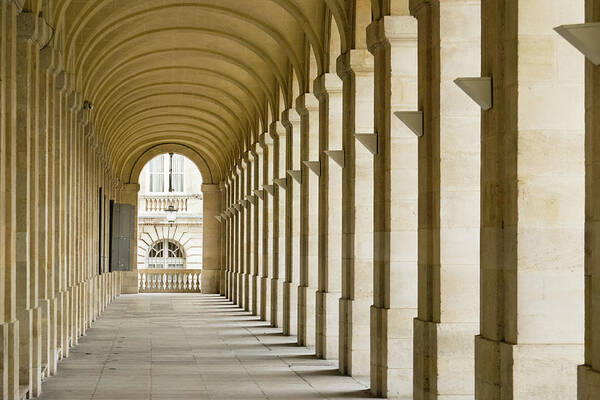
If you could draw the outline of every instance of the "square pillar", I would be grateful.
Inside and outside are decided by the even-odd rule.
[[[220,227],[219,223],[215,217],[220,213],[221,205],[221,194],[218,184],[206,184],[202,183],[203,203],[202,262],[201,287],[201,292],[210,294],[219,293],[219,268],[220,246]]]
[[[568,399],[576,397],[576,366],[583,361],[584,307],[584,105],[583,75],[576,72],[583,70],[583,59],[553,30],[558,18],[573,23],[583,21],[583,1],[554,2],[548,5],[528,0],[482,2],[482,76],[492,78],[492,108],[482,112],[481,157],[481,293],[480,334],[475,341],[475,398],[483,400],[510,399]]]

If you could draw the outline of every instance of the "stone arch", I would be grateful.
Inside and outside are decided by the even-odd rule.
[[[121,175],[121,181],[128,183],[138,183],[140,174],[144,166],[153,158],[161,154],[170,153],[170,152],[180,154],[191,160],[197,167],[202,177],[203,183],[214,183],[215,179],[211,170],[208,164],[202,155],[190,147],[184,145],[172,143],[174,144],[162,144],[154,146],[144,151],[133,163],[130,167],[124,166]]]

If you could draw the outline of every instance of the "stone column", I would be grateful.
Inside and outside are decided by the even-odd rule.
[[[256,194],[260,186],[259,183],[260,176],[262,173],[262,161],[263,149],[258,141],[253,146],[253,160],[252,181],[250,193],[248,197],[250,203],[247,207],[251,207],[252,229],[251,235],[252,237],[252,244],[251,281],[251,291],[252,295],[251,310],[253,315],[259,315],[260,309],[261,288],[259,288],[259,270],[262,258],[262,236],[258,234],[262,228],[262,201]]]
[[[417,136],[395,118],[393,112],[397,111],[416,110],[417,103],[417,21],[411,16],[385,16],[367,27],[367,40],[370,52],[374,55],[375,81],[374,123],[377,134],[377,152],[374,158],[374,234],[373,238],[374,282],[374,303],[371,309],[371,392],[376,396],[412,399],[413,389],[413,332],[412,325],[417,309],[417,240],[418,210]]]
[[[263,284],[263,260],[264,251],[263,247],[264,215],[264,199],[262,186],[264,170],[264,147],[262,141],[263,134],[262,133],[254,146],[256,155],[254,179],[254,187],[251,198],[254,203],[254,215],[255,219],[254,230],[254,248],[255,253],[254,262],[253,279],[256,283],[254,287],[256,288],[253,306],[253,315],[261,316],[264,299],[267,294],[267,289]]]
[[[38,166],[39,192],[38,218],[39,222],[38,237],[38,260],[40,268],[40,287],[39,291],[41,312],[41,363],[47,366],[46,374],[50,368],[50,364],[54,364],[54,354],[51,347],[52,335],[52,300],[54,296],[53,289],[52,265],[49,260],[50,248],[52,244],[51,227],[51,211],[52,187],[47,183],[51,182],[52,166],[51,152],[53,125],[54,87],[53,82],[54,74],[52,62],[54,50],[48,46],[41,51],[40,56],[39,114]]]
[[[0,382],[0,395],[2,399],[8,399],[19,398],[19,331],[20,325],[16,313],[17,298],[16,285],[17,272],[16,267],[16,193],[17,180],[16,175],[17,150],[16,143],[17,134],[16,119],[16,105],[17,75],[16,71],[17,15],[21,10],[18,1],[0,1],[0,17],[3,21],[0,25],[0,66],[1,96],[3,100],[0,104],[0,240],[4,245],[0,257],[0,298],[2,302],[0,309],[1,322],[0,331],[0,339],[3,345],[0,354],[0,360],[3,366]]]
[[[236,237],[237,241],[237,246],[236,250],[237,254],[236,267],[236,282],[234,291],[235,293],[235,301],[238,306],[243,307],[244,291],[244,285],[245,247],[246,242],[245,237],[245,225],[243,209],[241,203],[244,193],[245,187],[244,183],[245,177],[245,163],[241,160],[237,169],[235,202],[234,206],[237,212],[237,233]]]
[[[578,400],[591,400],[600,397],[600,284],[599,255],[600,245],[598,241],[600,234],[600,179],[599,175],[600,155],[600,115],[598,111],[600,107],[600,67],[586,60],[585,67],[585,161],[585,213],[586,217],[585,228],[585,354],[584,363],[578,367]],[[600,23],[600,0],[586,0],[585,19],[586,23]],[[572,20],[563,22],[570,24]]]
[[[482,76],[492,77],[492,108],[482,113],[481,182],[481,332],[475,343],[475,399],[570,399],[576,397],[576,367],[583,359],[584,282],[584,122],[583,58],[552,30],[558,19],[575,23],[584,19],[583,3],[578,1],[556,2],[546,8],[527,0],[510,1],[496,0],[482,3]]]
[[[46,173],[47,224],[46,229],[47,252],[46,257],[46,294],[48,314],[48,375],[53,376],[56,372],[58,358],[57,354],[58,348],[58,307],[59,273],[58,246],[60,237],[58,225],[60,193],[58,186],[60,170],[58,163],[60,143],[59,139],[60,135],[58,130],[60,117],[59,110],[60,99],[57,90],[62,82],[60,77],[65,75],[59,69],[60,61],[58,51],[52,50],[53,61],[47,77],[47,155],[45,167]]]
[[[342,82],[337,75],[329,72],[318,77],[314,82],[314,91],[320,102],[319,121],[320,178],[319,185],[319,229],[318,290],[316,294],[316,355],[321,358],[330,359],[337,359],[339,347],[339,301],[341,294],[342,270],[342,172],[345,157],[342,142]]]
[[[288,109],[282,113],[282,121],[287,130],[286,151],[286,174],[287,182],[285,210],[285,219],[286,223],[285,230],[285,279],[283,289],[283,335],[297,335],[297,315],[298,305],[297,300],[300,272],[300,195],[301,183],[297,179],[299,174],[302,181],[300,162],[300,117],[294,109]]]
[[[203,202],[203,217],[202,260],[201,289],[202,293],[212,294],[219,293],[219,274],[220,240],[220,228],[219,223],[215,217],[219,214],[221,207],[221,195],[218,184],[202,184]]]
[[[414,390],[416,399],[432,399],[455,395],[474,398],[474,349],[473,336],[478,333],[479,309],[480,127],[480,108],[466,96],[452,81],[461,76],[476,76],[480,74],[480,3],[467,0],[453,1],[412,1],[411,12],[419,21],[419,107],[424,117],[423,137],[419,138],[419,231],[419,314],[414,323],[415,370],[414,375]]]
[[[227,185],[227,210],[229,210],[228,215],[228,243],[227,286],[227,298],[233,302],[234,298],[233,289],[235,285],[235,254],[236,244],[235,227],[236,229],[235,220],[235,214],[233,206],[233,202],[235,187],[233,172],[231,172],[228,178]]]
[[[273,164],[273,214],[272,237],[272,265],[273,277],[271,281],[271,322],[273,327],[283,327],[283,301],[285,270],[286,222],[286,186],[282,187],[278,182],[286,182],[286,164],[287,132],[281,121],[275,121],[270,126],[270,133],[274,140],[272,166]]]
[[[261,281],[260,319],[264,321],[268,321],[271,310],[271,292],[272,266],[271,254],[272,248],[271,227],[273,219],[273,209],[272,194],[274,193],[271,186],[273,165],[271,161],[273,157],[273,140],[269,132],[265,132],[261,137],[260,143],[263,149],[262,163],[261,168],[262,173],[260,177],[259,188],[261,201],[260,203],[262,220],[259,234],[261,238],[261,247],[259,250],[261,253],[261,261],[260,265]]]
[[[306,93],[297,99],[296,106],[297,111],[300,116],[300,155],[302,176],[301,189],[300,226],[300,285],[298,289],[298,344],[314,349],[316,340],[316,293],[318,284],[319,218],[319,189],[320,163],[319,140],[319,102],[313,93]]]
[[[39,159],[39,51],[49,40],[50,32],[46,22],[34,12],[21,12],[17,18],[16,79],[16,146],[17,152],[16,167],[17,171],[16,200],[16,211],[17,311],[20,324],[19,354],[20,360],[19,367],[20,385],[27,386],[30,396],[38,396],[41,392],[41,310],[39,306],[39,278],[38,245]]]
[[[373,298],[373,228],[373,158],[371,152],[362,144],[357,142],[356,134],[374,135],[373,120],[373,58],[367,49],[352,49],[342,54],[337,61],[337,72],[343,82],[343,143],[345,162],[342,175],[342,291],[339,316],[340,320],[339,351],[340,369],[342,373],[367,378],[369,374],[370,366],[370,308]]]
[[[56,109],[57,131],[57,148],[55,160],[55,168],[57,172],[57,190],[56,231],[55,235],[57,239],[56,260],[58,284],[58,321],[59,325],[58,338],[58,345],[60,349],[59,359],[68,356],[69,330],[69,305],[67,237],[67,192],[68,188],[67,177],[67,131],[68,125],[66,100],[67,96],[67,73],[63,71],[56,77],[56,89],[58,99]]]
[[[137,245],[134,245],[130,250],[130,267],[128,271],[121,271],[122,285],[122,293],[131,294],[137,294],[138,292],[137,252]],[[137,225],[137,216],[138,212],[137,208],[138,204],[138,195],[140,188],[140,184],[124,184],[121,190],[120,202],[126,204],[134,205],[135,209],[134,230],[136,237],[138,232]]]
[[[226,296],[227,284],[227,269],[228,263],[227,259],[228,243],[228,225],[229,221],[223,212],[227,203],[227,188],[224,180],[219,183],[219,190],[220,206],[219,213],[222,217],[220,221],[219,230],[219,294],[222,296]]]
[[[241,203],[245,229],[242,236],[244,252],[243,277],[243,300],[242,304],[245,311],[251,311],[252,293],[250,282],[253,264],[253,205],[249,202],[248,197],[251,193],[252,189],[254,162],[255,159],[253,151],[247,151],[243,160],[245,164],[244,175],[244,184],[242,190]]]

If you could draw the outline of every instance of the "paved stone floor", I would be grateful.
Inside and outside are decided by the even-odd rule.
[[[353,378],[339,375],[334,362],[316,359],[311,351],[294,344],[296,337],[284,337],[279,329],[273,328],[219,296],[185,294],[123,295],[113,303],[74,348],[68,358],[60,362],[57,375],[44,382],[42,399],[68,400],[101,399],[105,400],[236,399],[356,399],[369,397],[367,388]]]

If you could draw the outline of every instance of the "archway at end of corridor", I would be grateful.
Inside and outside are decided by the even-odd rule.
[[[164,292],[189,292],[218,293],[220,285],[219,278],[219,225],[215,217],[220,209],[220,192],[217,184],[212,184],[213,174],[203,155],[183,144],[163,144],[153,146],[130,158],[124,165],[121,171],[122,182],[126,182],[120,201],[112,206],[112,264],[114,270],[124,271],[123,289],[125,293]]]

